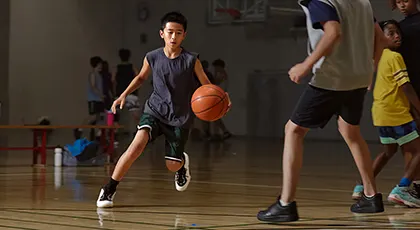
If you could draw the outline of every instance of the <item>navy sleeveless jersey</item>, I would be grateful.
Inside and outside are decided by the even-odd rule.
[[[197,58],[197,54],[189,52],[183,49],[178,57],[171,59],[165,55],[163,48],[159,48],[146,54],[146,58],[152,70],[153,82],[153,91],[145,105],[144,112],[154,116],[160,120],[161,122],[171,126],[188,128],[192,123],[194,116],[191,109],[191,103],[190,103],[192,95],[199,85],[199,82],[194,73],[194,69]]]

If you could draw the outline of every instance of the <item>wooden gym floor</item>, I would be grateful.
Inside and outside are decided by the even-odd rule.
[[[349,210],[352,201],[350,195],[358,175],[350,154],[343,142],[306,142],[304,165],[298,191],[298,204],[301,221],[276,225],[258,222],[255,214],[272,203],[280,190],[281,180],[281,163],[282,141],[242,139],[232,139],[223,144],[219,143],[190,142],[188,148],[191,160],[192,180],[187,191],[178,193],[174,187],[173,175],[165,169],[163,157],[164,147],[162,138],[145,152],[135,163],[118,188],[113,209],[97,209],[95,203],[101,186],[107,181],[112,170],[111,166],[104,167],[54,168],[52,152],[48,156],[49,167],[43,168],[31,168],[31,152],[12,151],[0,153],[0,229],[221,229],[225,230],[239,229],[420,229],[420,210],[395,207],[386,202],[386,211],[380,214],[354,215]],[[396,155],[377,180],[379,189],[384,195],[385,200],[392,187],[397,183],[403,171],[402,155]],[[374,156],[380,150],[380,146],[370,144]],[[121,143],[120,151],[127,143]]]

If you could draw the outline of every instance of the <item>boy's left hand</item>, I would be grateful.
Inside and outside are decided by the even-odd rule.
[[[312,67],[304,63],[300,63],[298,64],[297,64],[290,69],[288,73],[291,80],[296,83],[299,84],[304,77],[307,76]]]

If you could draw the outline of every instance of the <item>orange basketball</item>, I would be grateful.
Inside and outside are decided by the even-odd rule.
[[[202,120],[207,121],[214,121],[219,119],[223,117],[226,113],[228,109],[228,101],[227,96],[223,89],[215,85],[211,84],[206,84],[208,85],[203,85],[196,90],[193,95],[191,101],[192,110],[197,117]]]

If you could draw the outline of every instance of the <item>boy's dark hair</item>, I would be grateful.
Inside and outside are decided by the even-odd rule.
[[[399,31],[400,33],[400,37],[401,35],[401,29],[398,22],[396,20],[390,19],[392,20],[387,20],[379,22],[379,25],[383,32],[385,28],[388,25],[395,25]]]
[[[101,57],[97,56],[93,56],[95,57],[91,57],[90,60],[90,64],[92,68],[96,68],[101,62],[102,64],[102,60]]]
[[[119,52],[119,56],[121,60],[121,61],[125,62],[129,61],[129,60],[131,56],[131,51],[128,49],[120,49]]]
[[[218,66],[224,68],[225,68],[225,62],[221,59],[217,59],[213,61],[212,65],[214,66]]]
[[[185,33],[187,30],[187,20],[185,16],[179,12],[174,11],[172,12],[167,13],[162,17],[161,22],[161,30],[163,30],[168,22],[172,22],[180,24],[183,26]]]

